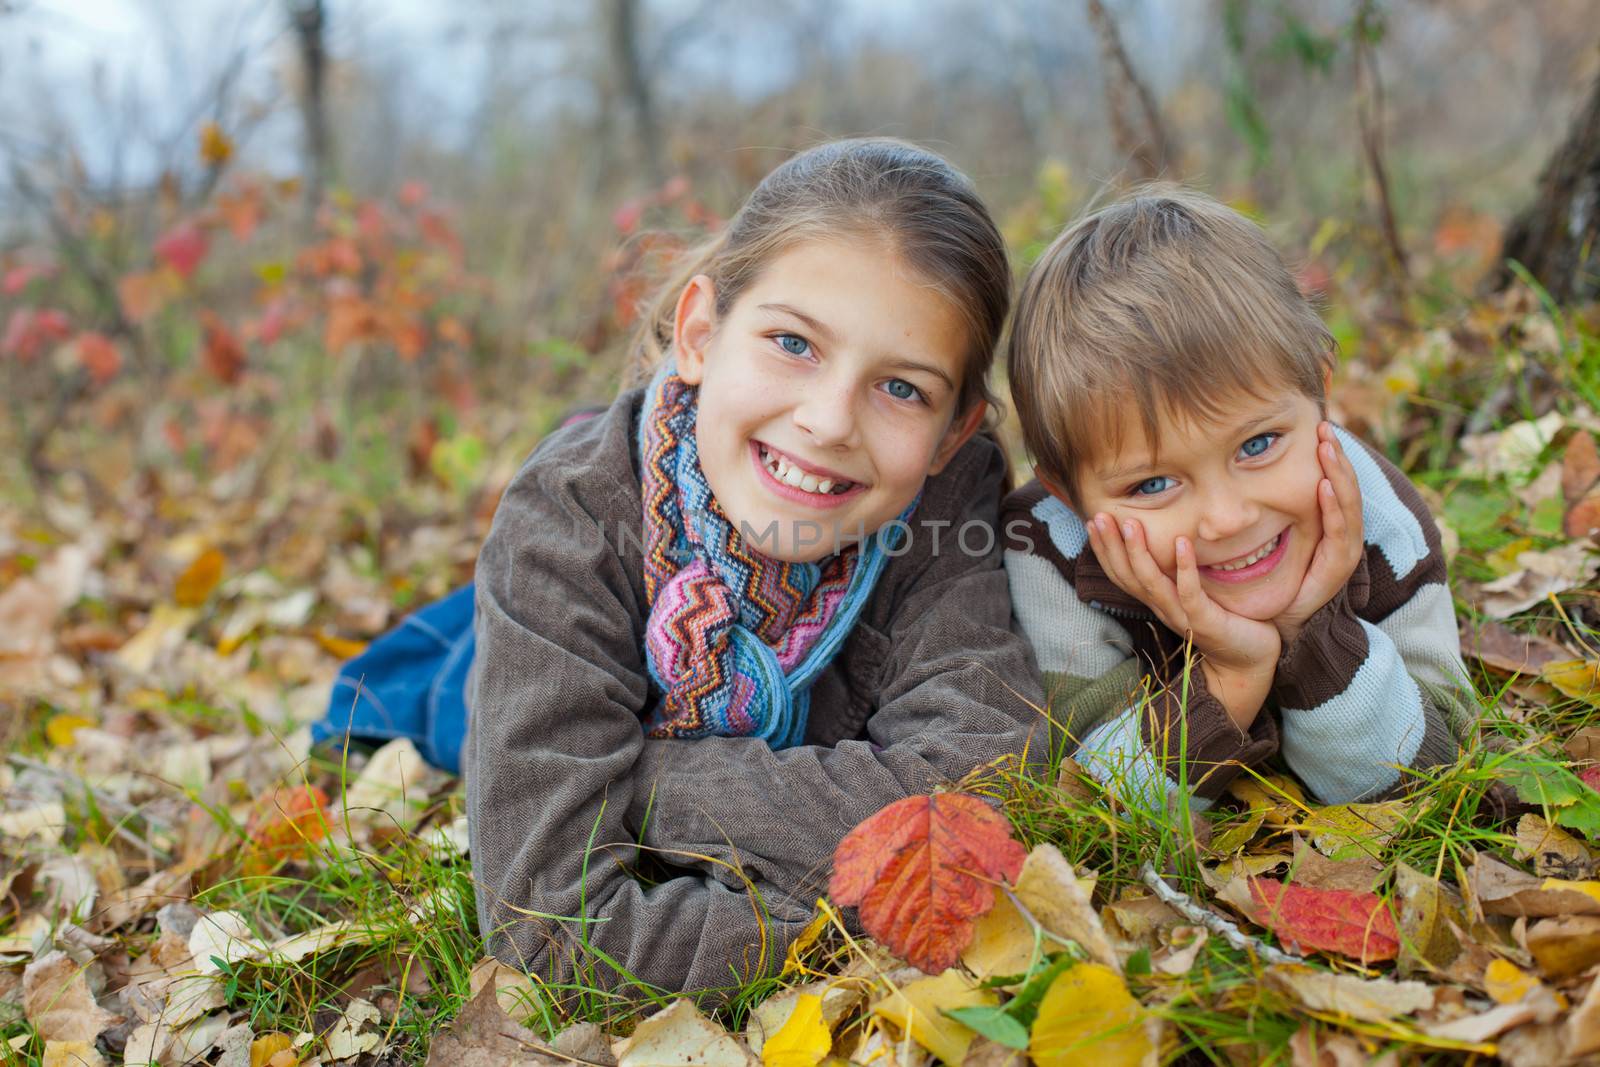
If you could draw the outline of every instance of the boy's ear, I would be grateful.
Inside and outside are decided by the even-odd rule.
[[[1326,405],[1327,397],[1331,395],[1331,386],[1334,368],[1331,359],[1325,369],[1324,378],[1324,402]]]
[[[1065,503],[1069,502],[1068,494],[1040,467],[1034,466],[1033,472],[1036,479],[1054,496]]]
[[[929,476],[939,474],[960,449],[980,427],[987,409],[987,401],[980,399],[973,403],[970,410],[953,421],[936,451],[930,464],[928,472]]]
[[[689,385],[699,385],[703,379],[706,351],[716,326],[714,286],[710,278],[702,273],[690,279],[680,294],[675,311],[673,348],[677,374]]]

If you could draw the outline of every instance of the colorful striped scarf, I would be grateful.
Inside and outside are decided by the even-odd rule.
[[[777,561],[752,549],[715,500],[701,467],[695,431],[699,389],[682,381],[669,361],[655,376],[646,394],[637,439],[642,477],[644,533],[644,580],[649,611],[645,641],[648,669],[660,698],[646,719],[647,734],[653,737],[756,736],[776,749],[800,744],[805,734],[811,683],[839,651],[872,591],[904,525],[888,524],[868,538],[814,563]],[[899,517],[903,524],[919,503],[920,493]]]

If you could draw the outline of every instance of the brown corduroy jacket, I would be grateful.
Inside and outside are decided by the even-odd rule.
[[[493,954],[556,984],[623,985],[601,953],[642,981],[670,990],[730,988],[774,969],[824,893],[833,849],[853,825],[899,798],[928,791],[998,757],[1023,751],[1042,762],[1048,745],[1036,662],[1013,624],[998,523],[1005,459],[993,439],[977,434],[927,486],[899,555],[889,561],[854,631],[812,687],[805,745],[776,752],[753,738],[647,739],[640,724],[654,694],[641,648],[647,611],[642,576],[642,502],[633,444],[643,390],[633,388],[597,417],[554,433],[533,452],[501,500],[476,571],[476,657],[468,684],[469,732],[464,752],[471,848],[481,929]]]

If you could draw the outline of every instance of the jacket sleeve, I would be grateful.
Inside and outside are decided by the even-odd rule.
[[[551,462],[526,465],[505,494],[479,560],[476,579],[476,658],[469,682],[470,722],[465,754],[469,826],[481,929],[493,954],[557,985],[580,977],[590,985],[623,987],[618,968],[666,991],[734,987],[782,962],[784,943],[798,933],[811,910],[762,884],[752,896],[693,871],[647,886],[630,875],[640,853],[623,822],[640,782],[638,762],[645,745],[639,715],[647,695],[647,678],[634,625],[637,597],[604,519],[626,503],[626,486],[604,491],[565,482]]]
[[[1024,751],[1039,764],[1047,758],[1048,732],[1040,715],[1036,669],[1025,642],[1014,632],[996,525],[1004,461],[997,447],[965,448],[913,518],[910,545],[886,568],[879,593],[897,597],[886,633],[871,629],[863,638],[882,647],[880,701],[865,723],[866,739],[774,750],[751,738],[645,739],[629,823],[644,822],[644,843],[658,848],[715,857],[716,863],[737,862],[799,898],[811,900],[825,890],[831,857],[838,843],[856,824],[896,800],[931,790],[999,757]],[[643,804],[653,784],[654,804],[645,822]],[[925,518],[949,518],[948,525],[924,525]]]
[[[1066,508],[1031,484],[1011,496],[1004,518],[1007,540],[1005,563],[1018,620],[1037,657],[1052,719],[1067,735],[1075,758],[1093,777],[1131,803],[1163,808],[1184,788],[1195,810],[1207,809],[1244,767],[1258,764],[1277,750],[1277,734],[1270,714],[1258,714],[1249,732],[1241,731],[1206,686],[1202,672],[1178,653],[1155,662],[1139,655],[1128,627],[1160,625],[1130,618],[1126,623],[1080,598],[1071,577],[1082,554],[1090,551],[1082,524]],[[1151,635],[1151,647],[1164,644]]]
[[[1341,429],[1340,434],[1361,486],[1365,552],[1351,583],[1310,618],[1280,659],[1272,696],[1283,714],[1283,757],[1319,799],[1327,804],[1373,799],[1416,782],[1402,768],[1423,769],[1454,761],[1476,718],[1476,701],[1459,653],[1459,638],[1439,532],[1415,488],[1385,460]]]

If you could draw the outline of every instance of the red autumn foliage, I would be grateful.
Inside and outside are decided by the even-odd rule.
[[[189,221],[177,225],[157,239],[154,246],[155,254],[182,278],[187,279],[192,275],[206,255],[209,247],[205,233],[197,223]]]
[[[117,375],[122,365],[121,352],[114,343],[102,333],[89,331],[79,334],[76,343],[76,355],[79,362],[85,369],[95,385],[102,385]]]
[[[294,856],[301,854],[311,845],[327,836],[330,826],[327,809],[331,799],[321,788],[310,785],[280,787],[265,794],[258,800],[245,828],[252,850],[245,866],[250,873],[261,873]]]
[[[1027,853],[1021,844],[1012,839],[1006,819],[976,796],[950,793],[906,798],[888,806],[855,827],[836,848],[830,894],[837,904],[858,907],[863,928],[913,965],[928,973],[938,973],[954,964],[971,939],[974,921],[994,907],[995,881],[1016,879]]]
[[[1396,958],[1399,948],[1399,935],[1392,913],[1375,893],[1282,884],[1276,878],[1251,878],[1251,920],[1273,932],[1285,946],[1298,953],[1308,950],[1334,952],[1360,960],[1363,964]]]
[[[28,362],[39,356],[46,347],[67,338],[72,331],[65,313],[52,309],[20,308],[12,313],[0,342],[0,354],[15,355],[20,362]]]
[[[237,383],[243,373],[246,355],[242,345],[219,317],[204,311],[200,313],[205,337],[202,352],[202,362],[207,371],[222,383],[231,385]]]

